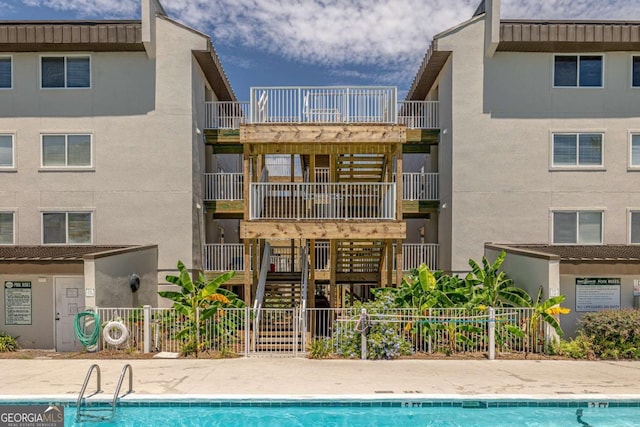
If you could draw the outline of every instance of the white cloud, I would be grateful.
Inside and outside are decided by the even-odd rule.
[[[42,7],[48,7],[56,10],[73,12],[82,17],[90,16],[92,17],[115,18],[127,18],[131,19],[138,15],[139,5],[139,0],[22,0],[23,3],[29,6]]]
[[[326,67],[336,77],[369,79],[353,71],[353,66],[370,68],[365,73],[376,76],[379,83],[410,80],[424,55],[433,35],[470,18],[480,0],[160,0],[171,17],[212,35],[216,45],[232,49],[236,46],[245,46],[294,61]],[[502,18],[557,19],[640,19],[640,11],[635,0],[502,0]],[[81,17],[127,18],[139,16],[139,0],[21,0],[23,4],[47,7],[71,12]],[[252,59],[236,57],[227,60],[241,67],[252,67]]]

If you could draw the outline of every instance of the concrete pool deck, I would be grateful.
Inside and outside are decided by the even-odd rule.
[[[560,398],[597,397],[640,399],[640,362],[617,361],[501,360],[402,360],[390,361],[318,360],[279,358],[241,358],[214,360],[210,359],[92,360],[26,360],[10,359],[0,360],[0,398],[24,396],[54,396],[77,397],[90,364],[97,363],[101,366],[103,397],[112,396],[122,368],[127,363],[132,364],[134,397],[149,395],[172,395],[262,396],[267,395],[294,396],[351,395],[374,395],[379,398],[425,395],[519,397],[542,396]],[[89,384],[88,391],[95,389],[95,377]],[[126,380],[121,390],[126,390]]]

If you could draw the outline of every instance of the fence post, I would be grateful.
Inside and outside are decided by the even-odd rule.
[[[144,342],[143,351],[145,353],[151,353],[151,305],[143,305],[143,331],[144,335],[143,338]]]
[[[489,307],[489,360],[495,360],[495,319],[496,321],[495,314],[495,310],[493,307]]]
[[[245,357],[249,357],[250,335],[250,329],[251,325],[250,316],[250,311],[249,306],[245,307],[245,325],[244,329],[245,333],[244,342],[244,349]]]
[[[200,346],[200,309],[198,306],[196,309],[195,327],[196,329],[196,341],[195,345],[198,350]],[[196,354],[197,356],[197,352],[196,350]]]
[[[428,338],[428,353],[431,354],[432,352],[432,335],[433,334],[429,333]],[[429,320],[429,324],[431,322],[432,310],[433,309],[429,308],[428,316]]]

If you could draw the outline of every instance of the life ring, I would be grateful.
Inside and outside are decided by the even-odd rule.
[[[103,329],[103,337],[105,341],[109,344],[116,346],[120,345],[127,341],[129,337],[129,332],[126,326],[122,322],[116,321],[109,321]],[[119,330],[120,334],[118,338],[114,338],[111,334],[111,331],[115,329]]]

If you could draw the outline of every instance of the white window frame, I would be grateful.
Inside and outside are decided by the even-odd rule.
[[[13,226],[12,235],[12,242],[10,243],[4,243],[0,242],[0,246],[12,246],[16,244],[16,210],[12,210],[0,209],[0,213],[11,213],[12,215],[12,228]]]
[[[633,145],[633,137],[636,136],[640,137],[640,130],[630,130],[628,136],[628,170],[636,170],[640,171],[640,163],[636,164],[633,163],[632,153]]]
[[[92,245],[94,240],[94,210],[72,210],[48,209],[40,211],[41,239],[42,245],[49,246],[77,246]],[[86,243],[69,243],[69,214],[73,214],[76,213],[90,214],[90,241]],[[65,228],[66,234],[64,243],[44,243],[44,214],[65,214]]]
[[[94,170],[94,141],[93,134],[89,132],[56,133],[49,132],[40,134],[40,166],[41,170]],[[90,164],[82,166],[75,165],[69,166],[68,163],[68,136],[89,136],[90,140]],[[47,136],[65,136],[65,165],[49,166],[44,166],[44,138]]]
[[[553,58],[551,66],[552,68],[552,77],[551,81],[553,89],[603,89],[605,84],[605,55],[601,53],[558,53],[553,55]],[[575,56],[577,59],[577,77],[576,86],[556,86],[555,81],[555,69],[556,57],[560,56]],[[602,77],[600,86],[580,86],[580,56],[597,56],[601,57],[602,61],[602,66],[601,75]]]
[[[42,54],[39,58],[39,86],[41,90],[83,90],[92,89],[93,83],[93,66],[92,55],[88,53],[66,54],[55,54]],[[67,58],[78,58],[80,57],[89,59],[89,86],[85,87],[67,87]],[[45,87],[42,85],[43,81],[43,69],[42,62],[43,58],[64,58],[64,87]]]
[[[640,245],[640,242],[632,242],[632,214],[636,214],[640,215],[640,208],[629,208],[628,211],[627,220],[628,218],[628,224],[627,228],[628,232],[628,244],[631,245]]]
[[[605,225],[605,208],[552,208],[550,211],[550,244],[556,246],[567,246],[576,245],[593,246],[604,245]],[[580,213],[600,213],[601,222],[600,233],[600,241],[597,243],[582,243],[577,241],[573,243],[555,243],[554,226],[554,213],[576,213],[576,236],[578,239],[580,230],[579,227],[580,222],[579,219]]]
[[[10,166],[6,166],[0,165],[0,172],[7,171],[15,171],[16,167],[16,140],[15,135],[14,133],[6,132],[0,132],[0,136],[10,136],[11,138],[12,156],[12,163]]]
[[[590,130],[582,131],[566,131],[551,131],[550,150],[550,164],[552,170],[604,170],[605,166],[605,132],[600,130],[588,131]],[[582,165],[578,163],[579,159],[579,136],[586,134],[596,134],[601,135],[601,165]],[[571,165],[555,164],[554,150],[555,148],[555,135],[575,135],[576,139],[576,165]]]
[[[7,90],[12,90],[14,85],[14,65],[13,56],[11,55],[0,55],[0,59],[8,59],[10,60],[11,70],[11,83],[9,87],[0,87],[0,91]]]
[[[631,55],[630,68],[630,87],[633,89],[640,89],[640,85],[634,85],[633,80],[633,73],[634,59],[637,58],[640,60],[640,55]],[[640,67],[640,63],[639,61],[639,65]]]

